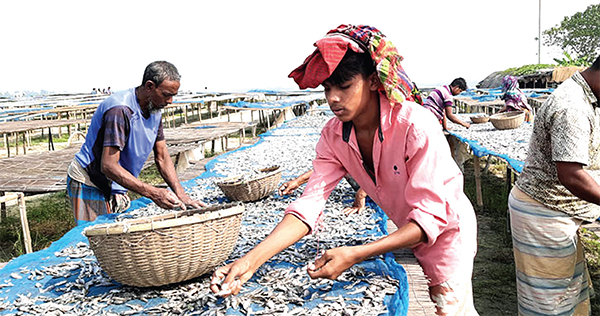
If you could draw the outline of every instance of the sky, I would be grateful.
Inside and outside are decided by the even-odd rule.
[[[420,87],[431,87],[450,83],[455,77],[464,77],[471,87],[493,72],[538,62],[539,0],[437,0],[353,1],[306,0],[300,1],[225,0],[203,1],[107,0],[101,1],[22,0],[0,2],[0,93],[13,93],[17,91],[87,93],[94,88],[121,90],[140,85],[145,66],[154,60],[166,60],[174,64],[182,75],[180,92],[243,92],[253,89],[276,90],[298,90],[297,85],[287,75],[314,51],[313,43],[339,24],[363,24],[375,26],[393,43],[404,58],[402,64],[410,78]],[[541,31],[557,25],[567,16],[584,11],[589,5],[599,3],[589,0],[541,0]],[[561,50],[541,45],[541,63],[552,63],[554,57],[562,59]]]

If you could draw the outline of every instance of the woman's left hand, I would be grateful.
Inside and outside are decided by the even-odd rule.
[[[308,269],[308,273],[311,278],[326,278],[334,280],[346,270],[355,264],[361,261],[356,255],[356,247],[340,247],[328,250],[312,264],[309,265]]]

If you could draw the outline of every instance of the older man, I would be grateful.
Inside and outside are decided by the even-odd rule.
[[[600,215],[600,112],[598,101],[600,94],[600,55],[591,67],[580,73],[576,73],[555,90],[538,112],[536,117],[527,160],[523,171],[510,195],[508,203],[510,212],[517,280],[518,306],[520,315],[590,315],[589,279],[579,233],[581,223],[595,221]]]
[[[175,66],[165,61],[157,61],[146,66],[141,86],[113,94],[102,102],[94,113],[84,144],[73,160],[68,171],[68,191],[77,224],[95,220],[98,215],[123,211],[129,207],[129,199],[126,194],[127,190],[131,190],[151,199],[159,206],[167,209],[206,206],[201,202],[192,200],[185,192],[178,179],[164,139],[163,128],[160,110],[171,103],[180,86],[180,76]],[[140,172],[151,151],[153,151],[157,168],[163,178],[172,190],[157,188],[137,179]]]

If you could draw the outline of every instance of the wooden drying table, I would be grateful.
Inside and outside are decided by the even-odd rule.
[[[48,150],[54,150],[54,146],[52,138],[52,133],[51,129],[55,127],[59,127],[67,126],[70,134],[71,134],[70,127],[71,125],[87,124],[89,121],[82,119],[74,119],[72,120],[43,120],[21,121],[13,121],[0,123],[0,132],[3,136],[5,148],[7,152],[7,156],[11,157],[9,141],[10,135],[13,135],[15,147],[15,154],[18,155],[18,140],[21,134],[22,135],[23,145],[23,154],[27,153],[28,134],[33,131],[38,130],[42,130],[48,128]]]

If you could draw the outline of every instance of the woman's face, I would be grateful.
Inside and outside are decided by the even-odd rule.
[[[371,92],[376,91],[377,86],[373,84],[372,77],[376,74],[374,73],[365,78],[362,74],[356,74],[353,78],[339,85],[334,85],[326,81],[322,83],[325,90],[325,95],[331,110],[341,122],[346,122],[351,121],[356,118],[368,108],[370,100],[372,96]]]

